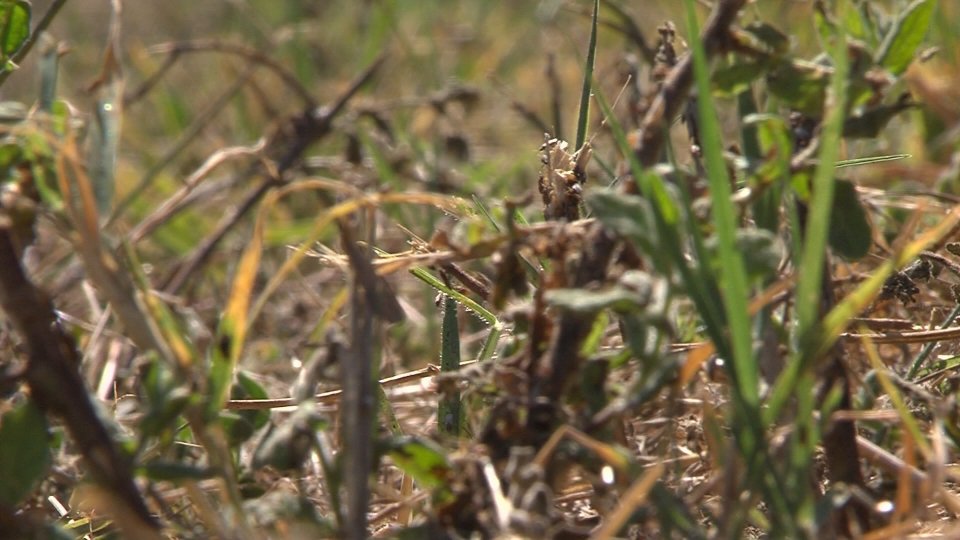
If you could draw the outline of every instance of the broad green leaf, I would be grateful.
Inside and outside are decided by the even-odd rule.
[[[818,116],[821,114],[829,80],[828,72],[821,66],[810,63],[802,63],[794,61],[783,61],[767,74],[767,84],[771,93],[793,108],[801,112]]]
[[[874,107],[855,116],[851,116],[845,121],[843,129],[843,136],[847,138],[876,138],[887,125],[890,120],[900,113],[914,106],[907,95],[906,98],[899,99],[896,103]]]
[[[838,179],[835,184],[835,190],[830,220],[829,243],[832,249],[839,255],[847,259],[856,260],[866,255],[872,243],[872,232],[869,220],[856,192],[856,186],[850,181]]]
[[[151,437],[157,436],[174,428],[174,424],[193,397],[188,388],[179,385],[170,367],[154,358],[148,365],[142,380],[145,413],[139,423],[141,440]]]
[[[895,75],[903,73],[912,61],[917,49],[922,42],[927,32],[936,4],[936,0],[917,0],[907,7],[887,33],[877,53],[877,62]]]
[[[756,61],[740,61],[732,65],[721,68],[715,71],[713,77],[713,87],[720,96],[732,96],[747,90],[752,82],[763,74],[766,70],[767,66],[764,62]]]
[[[779,56],[787,53],[790,46],[790,38],[772,25],[761,21],[756,21],[747,25],[743,30],[759,43],[768,49],[767,53]]]
[[[445,485],[449,481],[452,470],[444,450],[429,440],[405,437],[389,440],[388,445],[388,453],[398,467],[411,476],[423,487],[427,489],[438,488]]]
[[[235,448],[240,444],[251,438],[254,434],[256,429],[250,419],[240,414],[243,411],[225,410],[219,413],[218,420],[226,435],[228,444],[231,448]]]
[[[844,30],[847,35],[859,40],[866,42],[870,41],[872,37],[872,33],[870,30],[870,22],[855,4],[853,0],[838,0],[836,7],[839,21]]]
[[[774,274],[784,254],[783,246],[775,234],[766,229],[737,229],[736,234],[736,248],[742,254],[746,271],[751,279],[767,277]],[[717,237],[711,237],[706,241],[706,246],[714,255],[714,268],[719,271],[720,261],[717,255]]]
[[[19,504],[34,488],[46,471],[51,461],[48,428],[46,418],[33,402],[28,401],[6,412],[0,419],[0,480],[0,503],[13,507]]]
[[[236,379],[236,383],[233,389],[232,396],[233,399],[266,399],[269,397],[266,391],[262,386],[243,371],[238,371]],[[268,410],[247,410],[240,413],[251,421],[256,429],[263,427],[269,420],[270,414]]]
[[[29,2],[22,0],[18,1],[4,0],[0,2],[0,53],[5,61],[16,53],[30,34],[30,25],[31,7]]]
[[[615,286],[601,291],[582,289],[554,289],[546,292],[545,297],[547,303],[564,310],[586,314],[595,313],[604,309],[611,309],[619,313],[629,313],[652,306],[656,309],[662,307],[665,302],[667,285],[664,281],[639,270],[633,270],[625,273]]]
[[[588,192],[585,201],[592,214],[607,227],[635,243],[641,252],[651,254],[657,252],[660,239],[656,232],[657,228],[653,218],[653,211],[648,201],[638,196],[625,195],[614,190],[602,189]]]

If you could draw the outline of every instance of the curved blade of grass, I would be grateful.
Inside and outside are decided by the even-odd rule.
[[[376,193],[358,196],[326,209],[314,224],[310,232],[268,282],[254,304],[248,321],[253,322],[262,310],[268,298],[300,263],[323,234],[326,228],[337,219],[345,217],[362,209],[392,203],[414,204],[432,206],[451,211],[463,207],[463,202],[459,198],[428,193]],[[261,205],[258,221],[265,220],[267,215],[281,197],[303,190],[343,189],[343,185],[338,182],[319,179],[301,181],[280,190],[274,191]]]
[[[253,292],[253,286],[259,267],[263,246],[263,235],[264,221],[258,219],[250,241],[242,255],[233,280],[225,311],[219,323],[211,354],[211,365],[209,379],[207,413],[213,415],[220,411],[228,398],[234,371],[239,360],[246,336],[249,307]]]
[[[934,228],[924,233],[916,240],[905,246],[903,250],[877,268],[872,275],[841,301],[823,318],[822,331],[817,349],[813,355],[814,359],[827,351],[836,341],[848,325],[850,319],[863,311],[878,295],[888,277],[913,260],[923,251],[941,239],[960,223],[960,205],[958,205]],[[797,377],[802,366],[800,362],[791,362],[772,390],[766,413],[766,419],[771,420],[777,417],[782,408],[788,401]]]
[[[574,149],[579,150],[583,145],[586,140],[586,134],[589,115],[589,105],[596,52],[598,20],[599,4],[599,0],[595,0],[593,10],[591,26],[591,31],[588,48],[578,116],[576,140]]]
[[[492,358],[496,350],[496,346],[503,331],[503,326],[499,323],[491,328],[482,346],[477,358],[477,362],[484,362]]]
[[[874,343],[866,336],[869,331],[863,327],[860,332],[865,335],[861,340],[868,359],[884,392],[890,400],[891,404],[897,413],[905,430],[913,440],[916,446],[927,460],[931,458],[932,450],[929,443],[924,436],[915,416],[911,412],[903,396],[888,374],[887,368],[881,359]]]
[[[486,207],[486,206],[479,198],[476,194],[472,194],[471,198],[475,206],[484,216],[494,229],[498,233],[502,231],[500,227],[492,215]]]
[[[409,271],[416,277],[438,291],[455,300],[466,308],[472,311],[490,325],[496,327],[501,326],[498,318],[490,311],[469,297],[447,286],[443,281],[432,274],[424,268],[414,268]]]

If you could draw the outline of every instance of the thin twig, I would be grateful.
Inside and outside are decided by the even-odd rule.
[[[300,82],[295,75],[282,65],[256,49],[237,44],[227,43],[216,40],[198,40],[192,41],[159,44],[151,48],[149,52],[169,54],[171,59],[179,59],[184,53],[205,52],[216,52],[238,56],[254,64],[262,65],[277,75],[290,89],[294,91],[303,102],[305,108],[312,109],[318,107],[318,102]]]
[[[226,402],[225,409],[232,410],[260,410],[294,406],[298,403],[294,397],[287,398],[230,400]],[[422,368],[382,379],[378,383],[384,387],[396,386],[404,383],[433,377],[441,374],[438,366],[432,364]],[[315,397],[316,403],[331,404],[339,402],[343,392],[339,389],[317,394]],[[464,361],[462,367],[476,363],[476,361]]]
[[[348,89],[343,92],[332,105],[313,110],[309,110],[290,119],[289,124],[293,127],[295,138],[292,142],[285,141],[281,135],[267,146],[273,153],[285,152],[267,178],[263,179],[232,212],[228,213],[214,232],[204,239],[172,277],[164,285],[163,290],[168,293],[175,293],[183,287],[194,273],[204,265],[225,236],[272,188],[283,185],[285,174],[299,162],[304,152],[314,143],[329,134],[332,129],[334,119],[341,113],[351,98],[371,80],[385,60],[385,56],[381,55],[354,80]]]

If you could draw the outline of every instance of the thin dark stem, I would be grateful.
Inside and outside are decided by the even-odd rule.
[[[311,109],[318,106],[317,101],[296,77],[292,72],[268,56],[255,49],[236,44],[226,43],[215,40],[199,40],[174,43],[167,43],[156,46],[151,51],[170,54],[168,63],[172,63],[187,53],[202,52],[215,52],[238,56],[248,61],[250,65],[260,65],[266,67],[280,78],[286,86],[293,90],[302,101],[305,107]],[[131,93],[131,98],[138,97],[140,92]],[[166,63],[160,70],[167,68]]]
[[[198,246],[163,288],[166,293],[175,293],[183,287],[191,276],[205,264],[219,243],[234,226],[273,188],[283,184],[285,174],[299,162],[303,154],[310,146],[330,133],[335,119],[359,90],[371,80],[386,58],[382,54],[355,79],[349,88],[343,92],[333,104],[314,110],[309,110],[288,120],[295,137],[291,142],[281,134],[267,146],[275,154],[282,154],[275,167],[276,173],[269,176],[256,186],[236,209],[222,220],[220,226]],[[255,173],[255,169],[247,175]]]
[[[84,458],[84,462],[93,479],[102,487],[114,507],[114,516],[127,537],[159,538],[159,524],[150,512],[134,482],[129,461],[121,454],[98,415],[77,369],[80,362],[75,345],[58,323],[51,300],[28,279],[21,265],[9,227],[0,227],[0,306],[25,342],[29,360],[24,377],[30,389],[31,398],[42,410],[60,417]]]

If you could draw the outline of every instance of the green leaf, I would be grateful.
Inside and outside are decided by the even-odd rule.
[[[843,128],[843,136],[847,138],[876,138],[892,118],[915,105],[909,99],[909,94],[904,97],[892,104],[876,106],[857,115],[849,117],[845,122]]]
[[[866,255],[872,243],[872,230],[866,213],[858,197],[855,184],[846,180],[836,180],[835,189],[830,221],[829,240],[830,245],[837,254],[847,259],[856,260]]]
[[[0,2],[0,52],[5,60],[14,55],[30,35],[30,25],[31,7],[29,2],[23,0],[17,1],[4,0]]]
[[[773,232],[763,229],[737,229],[735,242],[737,250],[742,253],[746,270],[751,279],[763,278],[774,274],[779,265],[784,253],[783,245]],[[720,272],[720,261],[717,255],[717,237],[711,237],[706,242],[707,248],[714,254],[714,268]]]
[[[0,503],[13,507],[19,503],[31,492],[47,470],[51,461],[47,421],[41,411],[31,402],[26,402],[5,413],[0,419],[0,486]]]
[[[122,101],[122,82],[116,78],[101,87],[101,95],[96,102],[90,134],[91,136],[88,155],[89,168],[98,210],[101,216],[109,215],[114,196],[119,143],[121,132],[121,116],[120,105]]]
[[[258,410],[220,411],[219,417],[227,434],[229,445],[233,447],[240,444],[250,438],[256,430],[264,426],[269,420],[269,410]],[[267,399],[268,395],[261,385],[242,372],[236,372],[236,383],[231,387],[230,399]]]
[[[742,92],[748,89],[751,83],[765,72],[767,68],[766,62],[741,62],[715,70],[713,77],[713,86],[719,95],[724,96],[732,96]]]
[[[917,0],[908,6],[887,33],[877,53],[877,62],[895,75],[903,73],[912,61],[917,49],[922,42],[927,32],[936,4],[935,0]]]
[[[810,63],[802,63],[794,61],[782,61],[767,76],[767,83],[769,91],[788,105],[801,112],[817,116],[821,114],[829,81],[828,72],[821,66]]]
[[[446,485],[452,472],[450,464],[442,448],[429,440],[406,437],[389,440],[388,445],[388,453],[398,467],[406,473],[411,475],[421,486],[427,489],[439,488]]]
[[[53,39],[43,39],[43,43],[41,57],[38,63],[38,69],[40,73],[40,94],[38,106],[41,110],[50,112],[56,99],[56,93],[58,77],[59,60],[61,51]]]
[[[637,269],[625,273],[614,287],[601,291],[582,289],[554,289],[546,292],[545,297],[547,303],[563,310],[586,314],[596,313],[604,309],[611,309],[619,313],[630,313],[652,306],[656,309],[662,307],[666,300],[667,288],[666,282]]]
[[[585,201],[592,213],[603,225],[634,242],[641,252],[651,254],[657,252],[660,240],[653,217],[653,210],[647,200],[639,196],[625,195],[609,188],[588,192]]]
[[[768,49],[768,53],[774,55],[783,55],[788,52],[790,45],[790,38],[772,25],[756,20],[742,29],[758,42]]]
[[[853,0],[839,0],[836,6],[839,22],[847,35],[869,44],[875,44],[874,39],[875,29],[872,22]]]
[[[237,381],[232,393],[232,399],[266,399],[269,397],[266,391],[262,386],[243,371],[238,371],[236,377]],[[252,422],[256,429],[263,427],[269,420],[270,414],[268,410],[248,410],[241,413]]]

